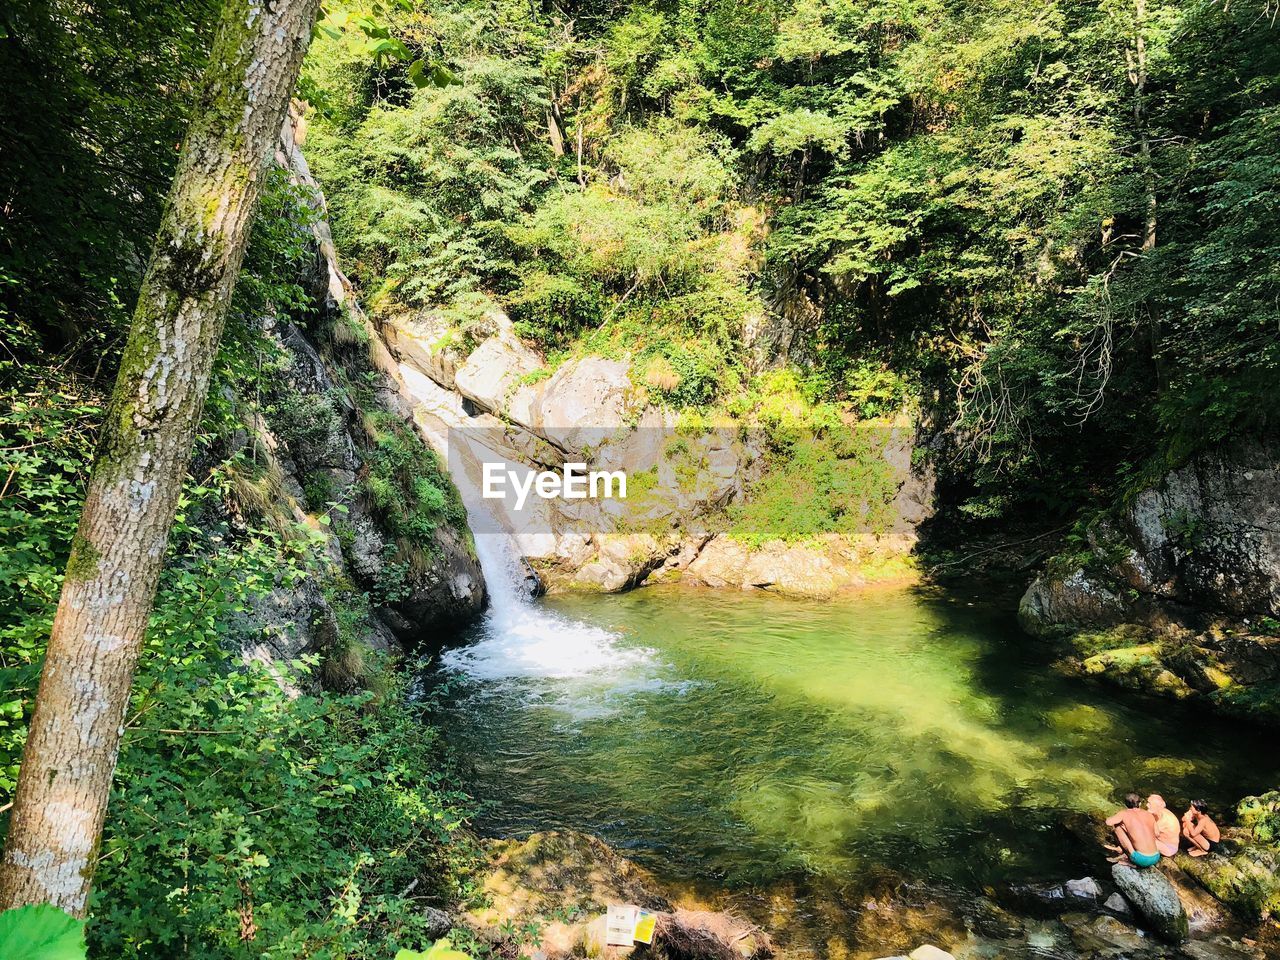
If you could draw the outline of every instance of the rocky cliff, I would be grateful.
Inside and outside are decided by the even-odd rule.
[[[1242,440],[1201,455],[1136,494],[1123,507],[1089,526],[1086,546],[1076,554],[1057,558],[1023,595],[1018,614],[1025,629],[1038,636],[1069,638],[1075,662],[1086,672],[1130,686],[1183,698],[1200,696],[1234,712],[1275,716],[1280,688],[1280,439],[1272,437]]]
[[[625,470],[630,484],[626,501],[578,502],[533,499],[521,510],[506,509],[500,518],[549,589],[624,590],[645,583],[679,581],[694,585],[770,590],[806,596],[828,596],[846,588],[912,576],[910,557],[918,524],[932,512],[933,477],[917,451],[918,423],[907,415],[839,425],[847,437],[845,448],[831,455],[841,476],[854,478],[843,493],[846,517],[839,532],[817,529],[803,538],[772,536],[768,523],[743,522],[741,510],[775,469],[770,453],[784,427],[728,416],[680,411],[653,401],[635,357],[573,356],[555,363],[520,338],[509,318],[497,311],[463,335],[440,314],[391,309],[378,316],[378,329],[423,423],[449,457],[455,478],[479,468],[459,455],[460,440],[523,468],[561,470],[566,463],[585,462],[593,469]],[[784,489],[779,498],[778,510],[789,510]],[[798,488],[794,510],[805,510]]]
[[[285,122],[276,159],[312,212],[299,227],[310,253],[310,267],[300,279],[309,305],[298,316],[261,317],[261,330],[278,373],[276,384],[234,440],[251,463],[228,510],[250,521],[271,523],[289,537],[305,530],[323,555],[323,573],[297,584],[281,582],[246,613],[240,631],[247,657],[277,662],[316,652],[325,661],[359,658],[353,642],[377,650],[409,650],[443,641],[443,629],[478,615],[485,602],[485,585],[459,499],[425,439],[418,433],[394,371],[337,264],[322,199],[295,141],[296,116]],[[416,504],[425,483],[442,504]],[[340,666],[327,677],[344,683]]]

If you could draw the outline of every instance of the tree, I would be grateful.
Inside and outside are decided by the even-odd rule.
[[[143,281],[70,559],[47,651],[0,871],[0,909],[47,901],[77,916],[84,916],[136,660],[147,625],[211,371],[264,175],[310,37],[318,0],[226,0],[215,36],[211,57]]]

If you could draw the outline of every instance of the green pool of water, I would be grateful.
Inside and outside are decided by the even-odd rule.
[[[831,603],[802,602],[755,594],[651,588],[620,596],[560,598],[491,618],[443,657],[433,676],[447,687],[439,717],[467,772],[469,790],[487,802],[477,826],[500,836],[558,827],[591,831],[668,875],[748,886],[806,873],[839,879],[882,866],[915,878],[969,887],[1076,874],[1100,862],[1065,825],[1074,815],[1110,813],[1127,791],[1160,792],[1174,805],[1196,795],[1222,805],[1274,783],[1277,764],[1261,733],[1200,721],[1167,703],[1123,701],[1118,694],[1053,672],[1042,649],[1019,633],[1009,610],[916,591],[877,592]]]

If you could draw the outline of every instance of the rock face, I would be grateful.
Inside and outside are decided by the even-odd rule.
[[[877,503],[849,503],[849,515],[875,512],[879,526],[864,533],[817,537],[798,545],[752,535],[736,540],[725,534],[729,507],[741,503],[763,473],[768,435],[732,423],[685,427],[675,411],[651,403],[646,392],[633,381],[630,361],[594,356],[571,357],[552,371],[537,352],[519,339],[511,322],[499,313],[488,317],[480,341],[466,346],[442,332],[431,316],[392,312],[381,318],[380,337],[398,364],[400,382],[419,422],[427,424],[455,476],[471,472],[478,487],[480,467],[456,462],[464,443],[527,470],[558,470],[570,462],[588,463],[589,469],[626,471],[629,485],[626,499],[534,502],[501,520],[549,589],[618,592],[647,583],[683,581],[693,585],[768,590],[800,596],[822,597],[867,583],[909,579],[917,527],[933,510],[933,475],[916,457],[916,423],[906,418],[862,424],[860,455],[870,458],[868,474],[885,479],[883,490],[870,481]]]
[[[1179,613],[1180,607],[1213,611],[1237,617],[1280,617],[1280,439],[1268,438],[1241,442],[1217,452],[1204,454],[1166,476],[1160,484],[1143,490],[1114,518],[1094,524],[1088,535],[1096,561],[1091,572],[1079,567],[1039,578],[1024,596],[1021,612],[1024,626],[1037,634],[1064,627],[1100,626]]]
[[[1155,868],[1139,869],[1122,863],[1113,865],[1112,878],[1119,890],[1142,920],[1158,936],[1167,942],[1176,944],[1184,942],[1188,938],[1189,932],[1187,915],[1175,888],[1161,871]]]
[[[1028,588],[1020,603],[1019,620],[1028,633],[1049,637],[1073,636],[1080,669],[1099,678],[1181,698],[1200,695],[1227,710],[1278,720],[1280,711],[1266,713],[1263,689],[1280,685],[1280,638],[1275,630],[1280,608],[1280,440],[1272,437],[1245,441],[1200,456],[1140,493],[1115,515],[1093,523],[1088,532],[1089,550],[1069,563],[1059,559]]]
[[[328,650],[339,637],[340,594],[358,589],[380,599],[361,628],[366,646],[385,651],[431,641],[443,625],[466,619],[480,612],[485,600],[483,577],[467,532],[443,525],[414,547],[425,562],[396,567],[397,537],[362,491],[361,480],[367,474],[370,440],[364,421],[370,412],[403,421],[410,418],[393,383],[384,379],[367,411],[358,408],[340,382],[347,377],[394,369],[353,299],[350,285],[338,268],[321,195],[294,140],[296,116],[285,123],[276,159],[313,200],[320,217],[310,225],[313,264],[303,282],[320,320],[313,331],[274,317],[263,318],[263,333],[277,344],[285,361],[277,401],[268,417],[254,417],[237,440],[259,475],[242,480],[237,500],[288,536],[296,528],[308,528],[327,556],[328,573],[296,583],[281,583],[260,598],[239,624],[246,658],[272,662],[293,661],[304,653]],[[340,503],[340,514],[329,507]],[[385,588],[394,579],[394,592]]]

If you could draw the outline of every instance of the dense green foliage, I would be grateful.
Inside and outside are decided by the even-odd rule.
[[[324,29],[301,88],[312,101],[307,152],[327,190],[339,246],[376,312],[437,314],[466,342],[501,307],[553,365],[576,351],[631,358],[637,382],[664,404],[769,430],[772,468],[731,520],[745,537],[878,527],[890,480],[853,423],[925,408],[950,431],[935,445],[966,513],[1073,512],[1210,441],[1270,425],[1280,339],[1280,36],[1262,3],[893,0],[610,0],[561,5],[448,0],[430,7],[406,2],[350,18],[359,30]],[[244,268],[130,711],[89,936],[99,956],[379,956],[424,945],[417,905],[456,894],[460,800],[443,779],[435,742],[394,674],[364,647],[373,603],[394,602],[437,529],[463,520],[456,493],[407,425],[379,408],[362,356],[364,328],[308,312],[303,198],[273,175]],[[105,401],[208,44],[214,2],[71,4],[56,0],[12,0],[0,9],[0,703],[0,806],[11,796],[34,689]],[[332,640],[296,670],[240,661],[259,603],[313,582],[333,614]],[[365,592],[341,574],[316,542],[360,496],[396,539],[386,581]],[[296,505],[255,427],[260,416],[299,464],[322,461],[335,428],[358,421],[366,470],[345,489],[322,471],[308,473]],[[305,394],[291,390],[289,359],[266,330],[265,317],[294,320],[333,346],[334,388]]]
[[[458,499],[429,450],[379,407],[366,347],[341,318],[323,318],[311,303],[308,199],[278,171],[271,172],[237,289],[129,708],[88,929],[92,957],[379,957],[428,945],[420,905],[454,900],[470,847],[460,833],[464,803],[448,782],[439,743],[389,661],[369,650],[373,598],[345,576],[323,541],[355,497],[382,498],[406,550],[423,552],[437,525],[459,523]],[[7,90],[0,116],[6,146],[0,156],[0,535],[0,808],[11,799],[39,671],[112,377],[202,61],[211,4],[76,6],[35,0],[6,6],[0,17],[0,68]],[[278,460],[287,454],[304,478],[331,459],[333,438],[346,430],[371,468],[362,485],[309,484],[298,523]],[[296,359],[279,340],[285,322],[300,324],[329,353],[336,382],[327,393],[299,395]],[[271,630],[314,630],[323,641],[298,664],[253,659],[266,641]],[[308,597],[321,596],[330,624],[291,623],[317,609],[303,601],[282,618],[264,614],[275,598]]]
[[[45,348],[90,370],[111,366],[123,344],[123,332],[177,157],[177,150],[204,61],[217,5],[211,0],[182,0],[164,5],[138,0],[85,7],[52,0],[17,0],[0,10],[0,122],[6,144],[0,156],[0,308],[5,348],[0,363],[0,377],[15,359],[33,360]]]
[[[985,4],[795,0],[586,4],[570,8],[458,0],[394,17],[391,30],[411,49],[439,54],[460,82],[440,89],[414,89],[402,69],[369,67],[342,39],[316,45],[309,68],[316,85],[335,92],[314,116],[308,149],[331,200],[339,243],[378,309],[435,311],[467,337],[485,311],[501,305],[554,362],[568,350],[632,356],[639,380],[673,406],[728,404],[748,393],[761,365],[796,363],[813,396],[857,413],[886,414],[916,395],[948,430],[945,464],[969,514],[1062,511],[1107,500],[1119,484],[1237,429],[1266,427],[1268,385],[1276,378],[1277,224],[1280,219],[1280,42],[1263,5],[1173,4],[1157,0]]]
[[[419,902],[453,899],[467,843],[455,835],[463,816],[460,796],[447,783],[434,733],[404,696],[401,681],[364,648],[370,599],[334,571],[314,532],[273,516],[279,491],[251,494],[269,481],[258,450],[234,441],[261,399],[268,406],[286,359],[252,319],[260,309],[299,305],[300,289],[291,276],[299,251],[284,224],[298,222],[288,188],[277,182],[263,208],[217,372],[192,478],[187,485],[131,702],[97,881],[90,936],[94,956],[257,956],[265,943],[273,956],[389,956],[396,947],[425,944]],[[11,797],[43,645],[50,627],[102,410],[99,385],[89,379],[48,382],[41,367],[15,366],[25,389],[6,394],[0,426],[0,472],[7,480],[0,502],[0,641],[4,695],[0,701],[0,799]],[[273,590],[290,596],[309,578],[322,583],[337,620],[332,644],[294,667],[255,662],[229,667],[262,628],[254,612]],[[422,492],[430,480],[401,463],[403,481]],[[311,676],[341,680],[347,694],[325,693]],[[418,456],[441,481],[432,456],[420,446]]]

